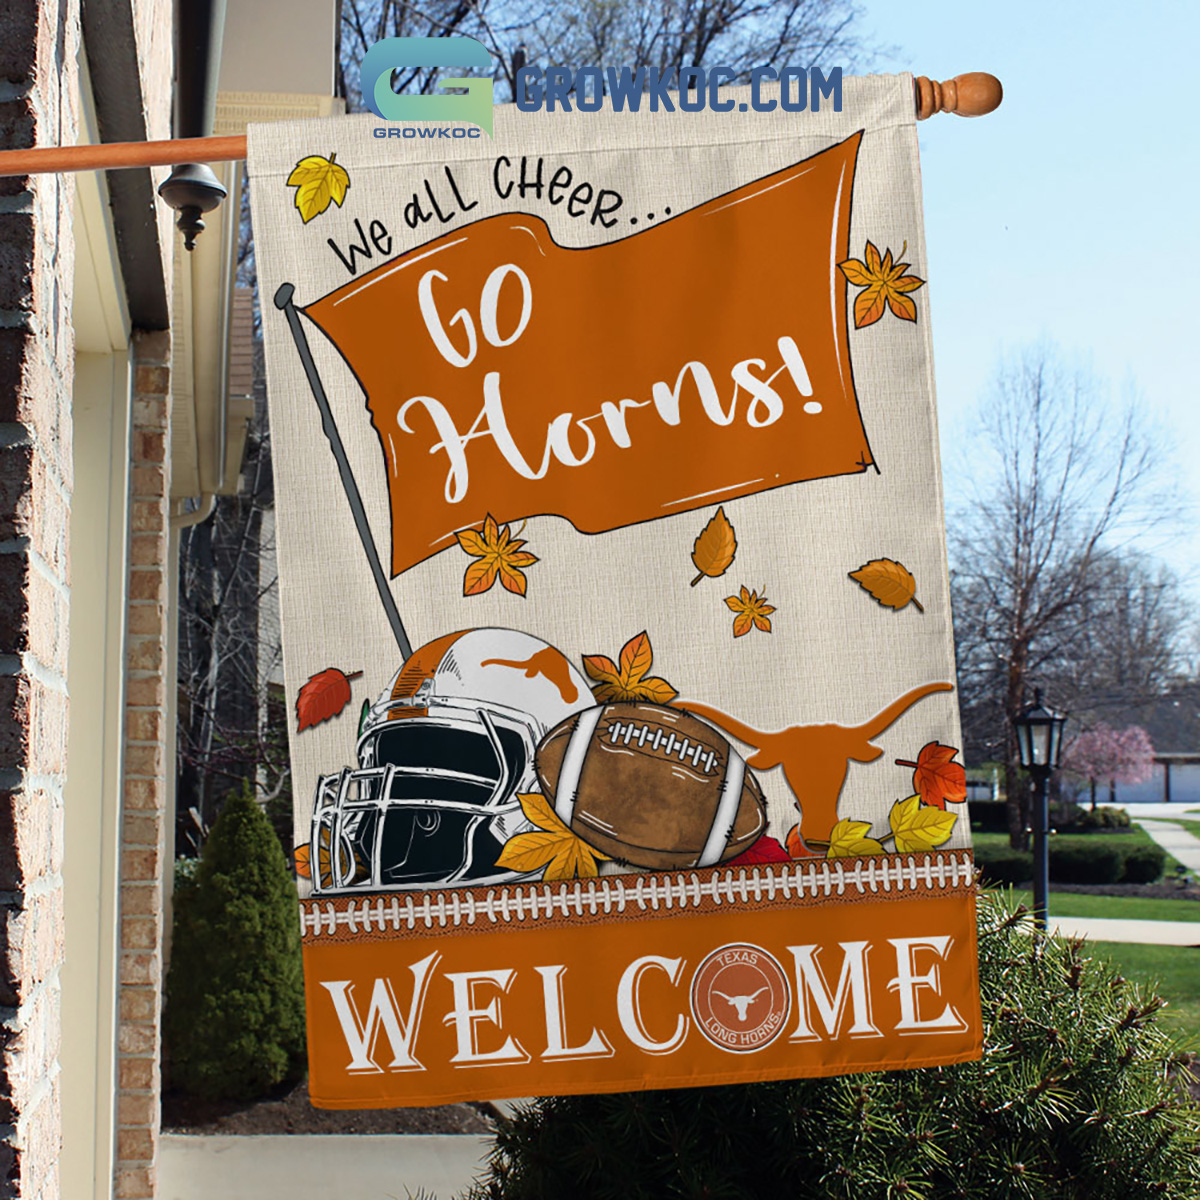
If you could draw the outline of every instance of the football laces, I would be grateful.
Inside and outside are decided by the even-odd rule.
[[[698,741],[694,742],[685,736],[681,737],[674,731],[665,731],[662,727],[633,721],[624,722],[618,719],[612,719],[607,727],[609,745],[636,746],[667,757],[677,757],[682,763],[689,760],[695,769],[702,769],[705,774],[712,774],[718,757],[715,751]]]

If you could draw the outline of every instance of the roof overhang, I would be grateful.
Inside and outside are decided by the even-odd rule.
[[[116,254],[122,277],[130,322],[135,329],[162,330],[169,328],[170,318],[165,269],[168,247],[164,247],[152,173],[149,169],[124,169],[105,172]],[[84,50],[87,56],[98,141],[147,141],[151,134],[147,128],[136,24],[131,0],[107,0],[83,5],[81,17]]]

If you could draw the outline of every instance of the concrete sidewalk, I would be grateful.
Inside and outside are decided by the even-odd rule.
[[[157,1194],[160,1200],[271,1200],[276,1197],[302,1197],[306,1200],[405,1200],[423,1193],[430,1200],[451,1200],[464,1194],[481,1171],[491,1139],[480,1136],[458,1135],[401,1136],[397,1135],[191,1136],[164,1134],[160,1139]]]
[[[1096,941],[1193,947],[1200,946],[1200,922],[1182,921],[1166,921],[1101,918],[1050,917],[1052,931],[1066,937],[1082,937]]]
[[[1200,872],[1200,840],[1181,826],[1171,821],[1143,817],[1135,812],[1130,814],[1133,821],[1137,824],[1165,851],[1190,870],[1196,872]]]

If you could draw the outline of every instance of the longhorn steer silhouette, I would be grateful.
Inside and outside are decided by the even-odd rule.
[[[712,993],[724,999],[736,1009],[739,1022],[743,1023],[747,1020],[749,1005],[764,992],[769,991],[768,987],[764,986],[751,995],[730,996],[714,988]]]
[[[837,803],[848,773],[850,760],[865,763],[877,760],[884,750],[870,743],[916,703],[930,694],[954,690],[951,683],[941,682],[917,686],[863,724],[852,728],[833,724],[794,726],[775,732],[759,731],[719,710],[693,701],[682,701],[679,706],[706,719],[756,750],[746,761],[749,766],[763,771],[782,765],[785,780],[798,801],[801,814],[800,833],[805,840],[826,841],[838,820]]]

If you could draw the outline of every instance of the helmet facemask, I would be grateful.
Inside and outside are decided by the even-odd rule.
[[[535,788],[534,755],[542,731],[526,713],[442,698],[398,719],[368,720],[358,745],[359,767],[319,778],[313,818],[314,893],[508,882],[520,876],[495,864],[507,838],[529,826],[520,807],[517,793]]]

